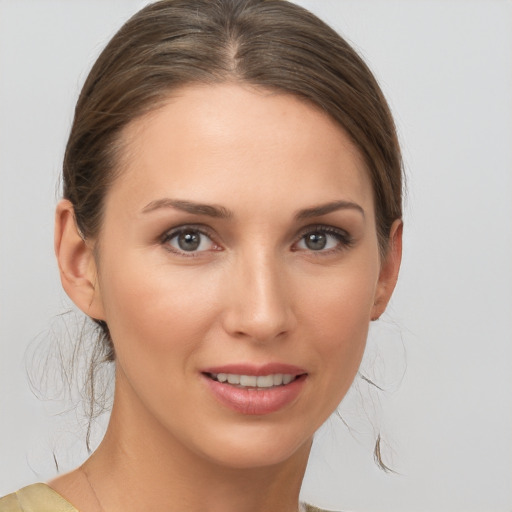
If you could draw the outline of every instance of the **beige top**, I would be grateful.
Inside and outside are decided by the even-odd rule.
[[[23,488],[16,492],[8,495],[0,499],[0,512],[80,512],[54,490],[44,483],[37,483]],[[304,503],[303,508],[304,512],[328,512]]]
[[[45,484],[41,483],[37,483],[23,488],[16,492],[8,495],[0,499],[0,512],[77,512],[79,511],[55,491]]]

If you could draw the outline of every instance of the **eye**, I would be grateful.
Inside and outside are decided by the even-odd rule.
[[[163,239],[163,243],[170,251],[182,254],[187,253],[191,254],[195,253],[213,250],[218,250],[219,248],[208,235],[198,228],[190,227],[183,227],[166,233]]]
[[[343,249],[351,245],[352,240],[349,234],[343,230],[337,228],[326,226],[320,226],[318,227],[310,228],[302,234],[300,239],[295,246],[297,250],[304,250],[318,252],[329,252]]]

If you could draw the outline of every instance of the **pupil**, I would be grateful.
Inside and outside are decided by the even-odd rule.
[[[321,233],[313,233],[306,236],[305,242],[307,247],[312,250],[320,250],[325,248],[327,242],[327,238],[325,234]]]
[[[200,237],[199,233],[195,232],[184,232],[179,235],[178,240],[178,244],[180,248],[185,251],[191,251],[195,250],[199,247],[200,243]]]

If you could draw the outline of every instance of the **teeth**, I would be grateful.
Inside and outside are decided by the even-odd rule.
[[[288,374],[284,374],[283,377],[283,385],[289,384],[293,379],[293,376]]]
[[[274,384],[273,380],[273,375],[269,375],[267,376],[258,376],[257,379],[257,387],[264,388],[272,387]]]
[[[227,380],[229,384],[233,384],[237,385],[240,384],[240,375],[230,374],[227,375]]]
[[[258,378],[255,376],[251,376],[241,375],[239,381],[241,386],[248,387],[256,387]]]
[[[230,384],[242,387],[263,388],[269,388],[275,386],[279,386],[288,384],[294,380],[296,376],[289,374],[275,374],[260,376],[254,376],[221,373],[217,374],[211,374],[212,378],[222,383],[226,382]]]
[[[275,385],[277,386],[282,384],[283,382],[283,374],[277,374],[273,375],[273,385]]]

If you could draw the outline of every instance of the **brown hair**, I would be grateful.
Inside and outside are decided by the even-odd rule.
[[[149,5],[133,16],[115,35],[103,51],[92,68],[80,94],[65,155],[63,169],[64,195],[74,206],[77,227],[85,238],[96,238],[101,226],[104,199],[121,166],[123,129],[136,118],[163,105],[173,90],[191,83],[211,84],[231,81],[296,95],[319,107],[339,123],[349,135],[364,157],[374,190],[377,229],[381,252],[385,252],[392,222],[402,216],[402,164],[394,123],[385,99],[372,73],[353,49],[331,28],[305,9],[283,0],[164,0]],[[112,360],[114,355],[107,324],[98,321],[103,333],[104,359]]]

